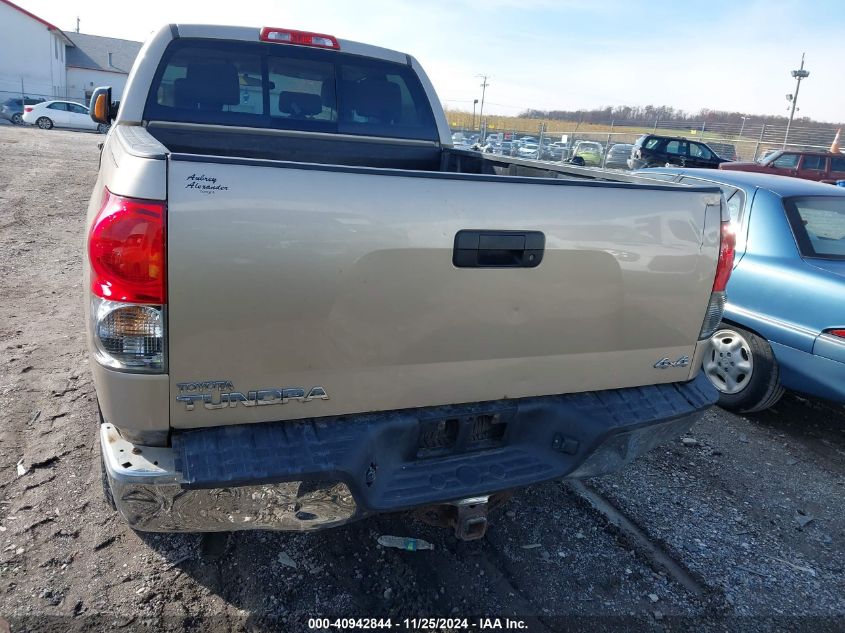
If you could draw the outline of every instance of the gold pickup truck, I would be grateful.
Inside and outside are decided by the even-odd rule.
[[[708,338],[720,321],[733,243],[721,192],[715,187],[687,187],[620,173],[456,150],[439,100],[419,63],[407,54],[293,29],[168,25],[154,34],[139,53],[119,105],[103,87],[92,96],[92,118],[110,126],[88,212],[86,297],[93,371],[101,413],[100,434],[106,495],[133,529],[150,531],[306,530],[334,526],[375,513],[431,506],[466,539],[483,536],[488,504],[505,491],[541,481],[611,472],[659,443],[682,434],[717,397],[698,367]]]

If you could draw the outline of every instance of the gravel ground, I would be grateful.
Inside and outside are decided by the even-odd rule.
[[[96,175],[100,135],[2,126],[0,138],[0,366],[0,612],[14,630],[203,631],[306,630],[309,617],[492,617],[519,618],[533,631],[579,628],[585,630],[845,630],[845,412],[840,408],[790,395],[766,415],[739,417],[714,408],[682,441],[658,449],[617,475],[588,481],[585,490],[556,481],[520,491],[494,517],[485,540],[461,544],[449,532],[423,525],[407,515],[386,515],[318,534],[236,533],[216,552],[194,535],[145,535],[131,531],[107,508],[101,497],[96,439],[96,403],[84,349],[81,277],[84,211]],[[382,534],[421,537],[435,544],[435,551],[411,553],[382,548],[375,540]],[[635,526],[633,533],[588,502],[597,493]]]

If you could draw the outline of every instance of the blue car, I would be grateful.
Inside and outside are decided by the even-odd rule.
[[[720,328],[711,339],[711,347],[703,362],[703,370],[720,393],[719,405],[734,410],[752,413],[773,406],[787,389],[845,404],[845,189],[831,185],[768,174],[714,170],[657,168],[639,171],[643,175],[687,184],[716,184],[724,191],[736,234],[735,264],[727,289],[728,301]]]

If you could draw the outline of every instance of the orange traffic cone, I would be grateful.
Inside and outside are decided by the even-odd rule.
[[[840,153],[840,137],[841,129],[842,128],[838,129],[833,142],[830,148],[830,153]]]

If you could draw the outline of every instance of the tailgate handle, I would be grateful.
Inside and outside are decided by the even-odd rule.
[[[545,237],[543,233],[536,231],[460,230],[455,237],[453,256],[453,265],[462,268],[532,268],[538,266],[542,260],[545,246]]]

